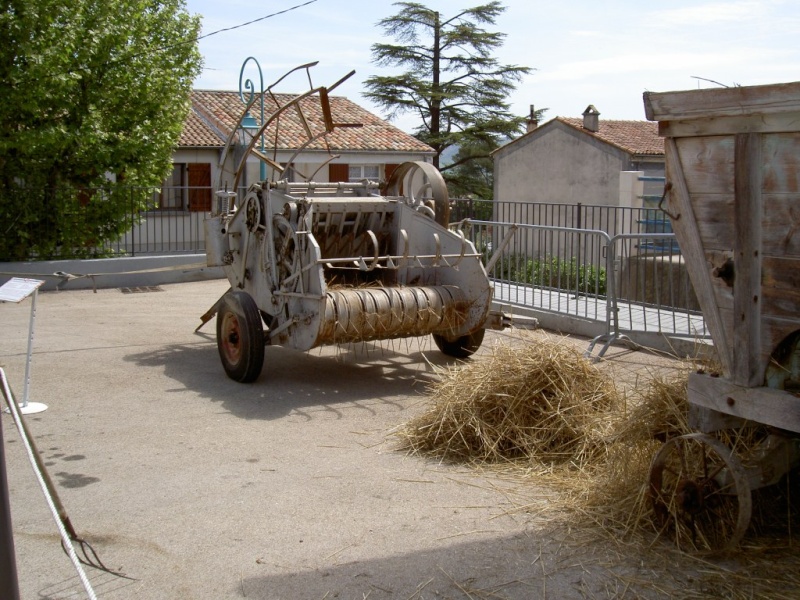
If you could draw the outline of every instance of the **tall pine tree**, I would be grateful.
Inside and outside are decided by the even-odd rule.
[[[503,43],[506,34],[484,30],[483,25],[493,25],[505,8],[498,0],[464,10],[449,18],[419,3],[397,2],[399,13],[381,20],[378,24],[397,44],[379,43],[372,46],[373,61],[377,66],[397,69],[401,71],[390,75],[376,75],[367,79],[365,96],[382,108],[390,119],[404,113],[412,113],[419,118],[420,124],[413,134],[437,151],[434,162],[448,180],[448,171],[453,172],[465,163],[489,158],[488,153],[503,142],[521,132],[526,118],[510,114],[507,99],[523,76],[531,72],[529,67],[500,64],[493,54]],[[478,152],[459,153],[457,160],[447,165],[440,165],[440,155],[453,146],[482,150]]]

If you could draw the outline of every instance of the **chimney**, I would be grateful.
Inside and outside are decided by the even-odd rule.
[[[599,111],[594,106],[590,104],[583,113],[583,127],[591,132],[596,133],[599,131]]]
[[[530,106],[530,113],[529,117],[527,121],[527,132],[530,132],[537,128],[538,124],[538,119],[536,116],[535,109],[533,103]]]

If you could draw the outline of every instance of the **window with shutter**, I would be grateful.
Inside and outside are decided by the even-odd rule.
[[[188,186],[189,210],[196,212],[210,211],[212,207],[211,172],[211,163],[191,163],[187,165],[188,175]]]
[[[384,168],[385,176],[385,180],[389,180],[391,176],[394,171],[399,165],[400,164],[386,164]]]
[[[341,164],[329,163],[329,182],[347,182],[349,179],[349,165],[345,164]]]

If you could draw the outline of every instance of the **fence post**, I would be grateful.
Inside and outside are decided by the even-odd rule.
[[[607,318],[606,331],[607,335],[612,335],[611,328],[611,323],[613,319],[613,338],[619,337],[619,316],[617,304],[616,277],[615,269],[616,257],[616,246],[617,236],[613,236],[608,242],[608,249],[606,253],[606,271],[607,293]]]
[[[133,189],[129,188],[130,223],[131,239],[131,256],[135,256],[135,252],[136,244],[135,240],[136,236],[136,217],[134,211],[135,208],[133,198]]]
[[[580,292],[580,281],[583,265],[581,258],[581,243],[582,237],[581,233],[576,235],[575,252],[575,262],[576,266],[575,281],[575,286],[576,294]],[[577,205],[577,222],[576,229],[583,229],[582,208],[583,208],[582,203],[578,202]]]

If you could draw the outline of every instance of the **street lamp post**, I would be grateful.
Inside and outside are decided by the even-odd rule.
[[[254,83],[250,78],[243,80],[244,72],[246,66],[248,62],[253,61],[258,70],[259,80],[260,119],[257,123],[248,111],[242,121],[242,129],[258,129],[264,124],[264,97],[263,93],[264,89],[262,70],[256,58],[249,56],[243,63],[240,71],[239,84],[239,94],[241,99],[246,105],[250,104],[256,91]],[[264,162],[259,159],[260,168],[259,171],[261,181],[266,180],[266,166]],[[259,142],[259,150],[263,154],[265,150],[264,143],[264,136],[262,132]]]

